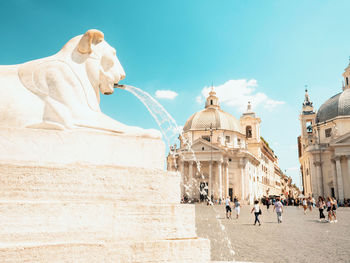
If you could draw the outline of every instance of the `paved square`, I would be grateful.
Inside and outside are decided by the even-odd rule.
[[[221,261],[227,261],[231,260],[242,261],[265,262],[265,263],[276,262],[310,262],[314,263],[325,262],[350,262],[350,208],[338,208],[337,212],[338,222],[333,224],[327,223],[322,223],[318,221],[319,212],[316,208],[304,215],[302,207],[285,207],[282,224],[277,223],[276,213],[272,211],[272,207],[267,212],[266,207],[262,205],[261,226],[253,226],[254,215],[250,213],[252,206],[243,206],[241,209],[241,214],[239,219],[225,219],[225,206],[207,206],[199,203],[196,207],[196,224],[198,236],[207,238],[211,240],[211,246],[212,260]],[[231,241],[235,255],[231,256],[227,244],[227,240]],[[234,210],[231,218],[235,218]]]

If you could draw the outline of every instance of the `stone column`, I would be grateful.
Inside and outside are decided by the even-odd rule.
[[[339,201],[343,202],[344,198],[343,184],[342,173],[341,169],[340,156],[338,156],[335,158],[336,162],[337,177],[338,195]]]
[[[242,165],[241,170],[241,197],[242,203],[245,199],[245,190],[244,192],[245,188],[244,190],[245,185],[244,178],[245,180],[244,175],[244,168]]]
[[[189,192],[189,198],[192,199],[193,197],[193,161],[189,161],[189,178],[188,182]]]
[[[245,196],[248,202],[249,205],[250,203],[250,180],[249,165],[249,161],[245,166],[245,176],[244,174],[245,180]]]
[[[181,198],[184,197],[185,193],[185,182],[184,177],[185,179],[184,168],[184,162],[183,160],[179,160],[179,164],[181,177],[180,181],[181,189]]]
[[[212,192],[212,162],[209,162],[209,175],[208,188],[208,192],[209,198],[211,198]]]
[[[222,192],[223,194],[222,188],[223,190],[223,186],[222,169],[222,162],[221,160],[217,162],[217,174],[219,183],[218,184],[218,200],[219,198],[223,199]]]
[[[333,181],[334,193],[337,200],[339,198],[338,194],[337,177],[336,161],[333,159],[332,161],[331,159],[332,167],[332,177]]]
[[[319,196],[324,196],[324,185],[323,181],[324,181],[322,172],[321,168],[322,162],[318,161],[317,161],[313,163],[316,167],[316,170],[318,186],[318,195],[313,197],[317,198],[315,197]]]
[[[229,163],[227,160],[225,163],[225,199],[229,194]]]
[[[348,178],[348,182],[350,182],[350,155],[347,156],[348,171],[346,172],[348,172],[347,176]],[[343,199],[342,202],[344,201]]]
[[[310,168],[311,186],[311,191],[314,196],[318,196],[319,195],[318,188],[318,179],[315,164],[314,166],[314,162],[310,162],[311,166]]]

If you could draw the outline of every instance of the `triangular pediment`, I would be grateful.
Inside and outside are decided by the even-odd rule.
[[[348,133],[347,133],[337,138],[332,140],[330,143],[330,145],[345,144],[349,144],[350,146],[350,132]]]
[[[222,150],[218,147],[214,145],[213,145],[209,142],[208,141],[201,138],[195,140],[192,145],[192,150],[196,151],[210,151],[212,147],[212,151],[220,151]],[[204,150],[203,149],[204,147]]]

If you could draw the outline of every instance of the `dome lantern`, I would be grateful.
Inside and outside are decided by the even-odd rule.
[[[205,107],[206,108],[213,108],[220,109],[219,100],[212,86],[210,93],[209,91],[209,95],[206,100]]]
[[[344,79],[343,84],[343,90],[348,89],[350,88],[350,57],[349,59],[349,64],[347,68],[346,68],[344,73],[343,74]]]

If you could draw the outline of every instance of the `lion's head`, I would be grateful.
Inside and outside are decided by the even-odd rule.
[[[21,102],[18,108],[27,110],[26,105],[34,105],[36,111],[26,115],[19,112],[19,118],[12,122],[16,126],[44,129],[71,129],[81,127],[133,134],[139,136],[149,136],[153,138],[160,138],[159,133],[151,132],[122,124],[102,113],[100,107],[100,92],[104,94],[111,94],[114,90],[114,85],[125,77],[125,73],[116,55],[116,50],[105,41],[103,33],[97,30],[89,30],[83,35],[77,36],[67,42],[59,52],[49,57],[27,62],[16,66],[18,71],[14,73],[19,79],[24,88],[30,91],[38,97],[33,96],[26,91],[22,97],[29,98],[28,102]],[[6,118],[13,119],[13,114]]]
[[[104,34],[100,31],[93,29],[86,32],[80,39],[77,45],[75,54],[79,56],[79,60],[85,61],[86,72],[90,82],[97,94],[99,90],[102,94],[112,94],[114,90],[114,84],[117,84],[121,80],[125,78],[125,72],[116,55],[116,50],[107,43],[104,39]]]

